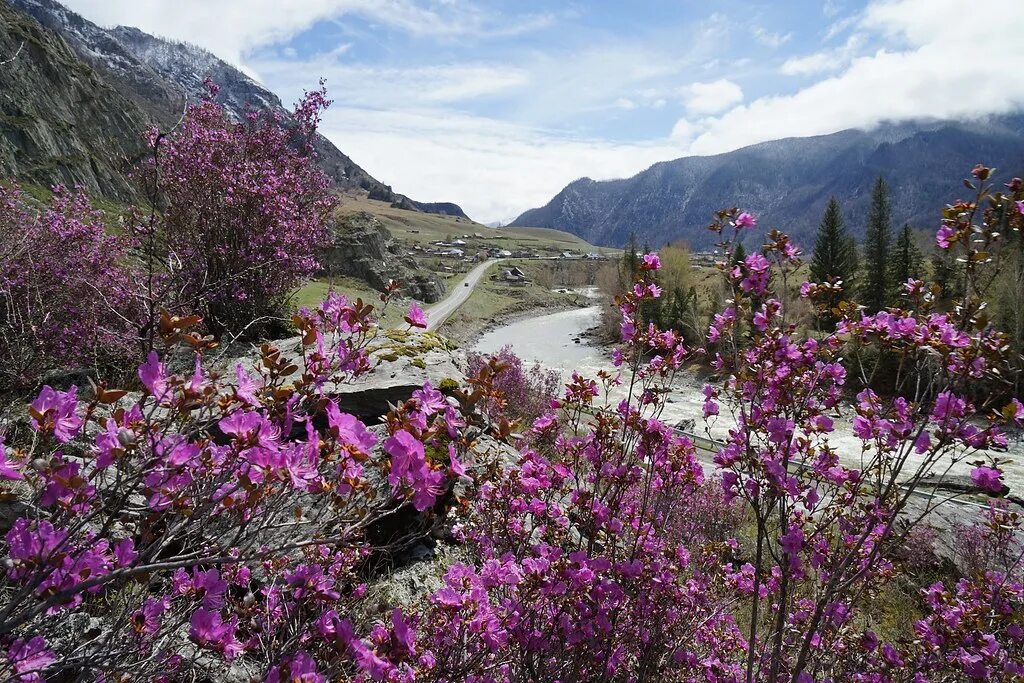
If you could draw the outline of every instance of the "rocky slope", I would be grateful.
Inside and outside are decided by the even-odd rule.
[[[47,187],[56,184],[81,185],[92,195],[126,201],[135,197],[135,191],[125,176],[143,151],[140,134],[146,124],[146,113],[104,79],[58,36],[4,2],[0,2],[0,175],[14,176],[25,182]]]
[[[511,225],[558,228],[575,234],[596,245],[623,246],[631,231],[653,245],[684,238],[696,249],[711,246],[714,236],[705,229],[715,209],[737,205],[757,213],[763,226],[781,227],[806,246],[813,235],[829,197],[835,195],[842,205],[849,226],[856,235],[862,236],[873,182],[879,174],[885,176],[893,190],[894,222],[930,228],[937,223],[940,208],[964,193],[960,180],[979,161],[998,168],[1006,178],[1024,173],[1024,114],[973,122],[941,122],[886,124],[871,131],[847,130],[829,135],[771,141],[715,156],[682,158],[657,164],[631,178],[598,182],[585,177],[568,185],[545,206],[522,213]]]
[[[31,24],[30,17],[64,41],[51,34],[43,40],[49,44],[61,43],[62,59],[78,57],[77,72],[93,72],[92,78],[107,86],[95,94],[95,108],[117,108],[133,119],[156,122],[166,127],[174,124],[181,115],[186,99],[193,100],[205,93],[204,79],[209,76],[220,86],[219,101],[237,119],[250,109],[284,111],[280,99],[236,68],[197,46],[161,39],[131,27],[101,28],[53,0],[3,0],[4,16],[23,25]],[[319,136],[315,144],[323,168],[339,187],[362,189],[381,199],[410,210],[465,216],[460,207],[449,203],[421,203],[396,193],[388,186],[374,178],[323,136]],[[23,89],[6,97],[11,107],[30,108],[38,103],[33,99],[44,95],[41,90]],[[26,54],[24,61],[30,59],[45,66],[56,60],[47,49]],[[51,82],[49,92],[52,98],[72,99],[73,94],[65,91],[61,82]],[[125,126],[122,132],[128,138],[137,137],[143,126]],[[33,146],[21,146],[20,155],[33,163],[35,150]],[[111,193],[95,184],[88,187],[116,199],[125,199],[123,192]],[[0,170],[14,168],[5,163]],[[120,97],[109,99],[111,91]],[[0,36],[5,43],[11,35]],[[17,17],[18,10],[26,16]]]
[[[363,280],[381,292],[392,278],[401,283],[404,295],[426,303],[438,302],[445,295],[445,287],[436,276],[419,271],[415,259],[402,251],[380,219],[365,211],[361,211],[334,219],[329,227],[330,245],[322,250],[319,258],[323,276],[349,276]]]

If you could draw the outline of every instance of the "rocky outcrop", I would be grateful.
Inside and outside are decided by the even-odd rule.
[[[410,332],[398,330],[382,331],[374,341],[371,356],[372,371],[355,381],[325,388],[337,401],[340,408],[371,422],[386,413],[390,404],[397,404],[406,400],[427,381],[437,388],[444,379],[457,380],[465,375],[463,357],[448,340],[432,332]]]
[[[404,254],[381,221],[368,212],[358,212],[335,219],[329,226],[330,242],[320,253],[322,274],[330,276],[345,276],[354,277],[365,281],[382,292],[391,278],[401,283],[406,296],[428,303],[439,301],[445,294],[444,285],[434,275],[418,272],[415,260]]]
[[[4,2],[0,2],[0,173],[46,188],[56,184],[69,186],[80,185],[91,195],[122,201],[137,199],[137,192],[128,178],[128,172],[145,151],[142,136],[148,117],[134,104],[109,85],[58,36]]]

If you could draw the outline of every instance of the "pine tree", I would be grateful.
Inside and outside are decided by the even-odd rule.
[[[742,242],[739,242],[736,246],[733,256],[733,264],[739,264],[745,261],[747,254]]]
[[[874,313],[886,307],[890,298],[889,276],[890,272],[889,263],[892,240],[891,209],[888,193],[888,187],[884,179],[880,176],[875,183],[867,223],[864,252],[864,275],[860,290],[860,302],[866,309],[868,313]]]
[[[961,269],[950,252],[943,250],[939,250],[931,256],[932,279],[939,288],[939,298],[947,304],[955,299],[962,297],[963,293]]]
[[[845,227],[840,206],[836,198],[832,197],[827,206],[817,233],[810,268],[810,278],[813,282],[822,283],[829,282],[833,278],[840,281],[844,291],[849,292],[857,265],[856,260],[856,246]],[[838,306],[841,296],[834,295],[826,302],[829,311]],[[831,320],[832,316],[828,314],[827,319]]]
[[[852,300],[856,298],[857,285],[860,280],[859,276],[860,274],[861,262],[859,250],[857,243],[852,234],[848,234],[844,246],[848,264],[848,280],[844,282],[844,289],[848,298]]]
[[[640,258],[638,254],[638,246],[636,234],[630,231],[623,255],[623,269],[626,281],[630,284],[639,270],[640,266]]]
[[[893,250],[889,276],[890,282],[893,289],[893,300],[898,301],[903,292],[904,284],[910,279],[920,279],[922,272],[922,265],[921,254],[913,239],[913,232],[909,224],[905,224],[899,234]]]

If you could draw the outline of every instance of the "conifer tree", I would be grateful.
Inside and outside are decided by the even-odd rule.
[[[638,244],[635,232],[630,232],[623,254],[623,269],[626,282],[632,282],[639,270],[640,258],[638,252]]]
[[[922,263],[921,254],[913,239],[913,232],[909,224],[905,224],[900,232],[894,247],[890,268],[889,278],[893,292],[893,301],[899,301],[905,284],[909,279],[920,279],[922,272]]]
[[[733,258],[733,263],[736,264],[742,263],[746,258],[747,254],[742,242],[739,242],[736,247],[734,251]]]
[[[817,233],[810,268],[810,280],[823,284],[833,279],[840,280],[848,299],[852,295],[851,288],[857,264],[855,243],[845,227],[840,206],[836,198],[832,197],[827,206]],[[838,305],[840,297],[836,296],[828,302],[830,309]]]
[[[880,175],[873,188],[871,205],[868,216],[864,250],[864,274],[860,289],[860,302],[868,313],[874,313],[886,307],[890,299],[889,277],[890,273],[889,263],[892,241],[891,210],[887,183]]]

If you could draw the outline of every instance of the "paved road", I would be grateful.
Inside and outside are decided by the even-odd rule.
[[[492,259],[482,263],[471,270],[463,281],[456,286],[454,290],[446,298],[425,310],[428,318],[428,330],[433,330],[437,328],[461,306],[468,299],[476,285],[490,267],[503,259]]]

